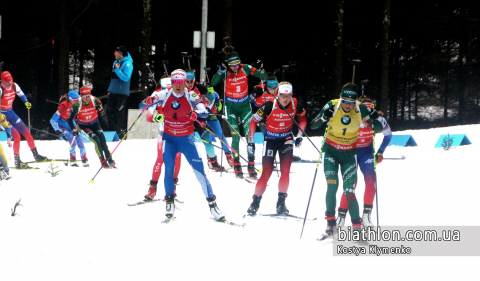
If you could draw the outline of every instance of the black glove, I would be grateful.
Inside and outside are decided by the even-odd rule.
[[[75,137],[78,136],[78,131],[79,130],[75,129],[73,130],[73,134]]]
[[[222,63],[219,65],[217,65],[219,68],[218,72],[224,73],[225,72],[227,68],[225,64],[226,63]]]
[[[62,139],[62,137],[65,141],[66,139],[62,131],[58,130],[54,132],[56,133],[56,134],[59,139]]]
[[[247,148],[247,150],[248,154],[255,154],[255,144],[253,143],[248,143]]]
[[[323,114],[321,118],[321,119],[323,122],[327,122],[330,118],[332,118],[334,113],[334,109],[332,108],[328,108]]]
[[[301,146],[303,139],[302,137],[297,137],[295,140],[295,147],[298,148]]]
[[[263,62],[261,60],[257,60],[253,65],[255,68],[259,69],[263,69]]]
[[[379,116],[377,111],[375,109],[371,109],[369,115],[370,119],[374,120],[378,119]]]

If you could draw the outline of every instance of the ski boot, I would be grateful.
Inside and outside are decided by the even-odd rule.
[[[234,158],[232,156],[232,152],[230,151],[226,152],[225,151],[225,155],[227,159],[228,165],[229,163],[230,168],[234,167]]]
[[[336,238],[337,234],[337,229],[335,217],[335,213],[331,213],[327,211],[325,212],[327,223],[327,227],[325,231],[318,240],[322,241],[323,240],[330,238]]]
[[[225,217],[220,210],[217,205],[215,199],[216,201],[216,196],[211,197],[213,198],[207,198],[207,200],[209,205],[210,211],[213,216],[215,220],[220,221],[225,220]]]
[[[31,150],[35,159],[35,161],[40,162],[46,161],[47,159],[48,158],[39,154],[38,153],[36,148]]]
[[[0,169],[0,180],[7,180],[11,179],[11,176],[10,176],[8,171],[3,170],[3,169],[4,168]]]
[[[254,164],[255,166],[255,157],[248,157],[249,162],[248,164],[248,168],[249,178],[253,178],[252,179],[258,180],[257,175],[257,174]]]
[[[277,214],[288,214],[289,212],[285,205],[285,200],[287,196],[287,193],[280,193],[279,191],[278,196],[278,200],[276,206]]]
[[[374,225],[371,220],[371,214],[373,207],[373,205],[364,205],[364,209],[362,219],[362,224],[364,228],[373,228],[374,226]]]
[[[70,160],[70,164],[68,164],[72,167],[79,167],[77,163],[76,162],[76,158],[74,157],[72,158],[71,156]]]
[[[110,169],[110,167],[107,161],[107,160],[102,157],[100,157],[101,164],[104,169]]]
[[[82,159],[82,166],[85,167],[89,167],[88,160],[89,159]]]
[[[178,185],[178,178],[174,178],[174,184],[177,185]]]
[[[345,224],[345,220],[348,209],[346,209],[338,208],[338,217],[336,221],[336,225],[343,228]]]
[[[242,179],[244,178],[241,165],[239,159],[235,159],[234,168],[235,173],[236,177],[237,178]]]
[[[254,216],[252,215],[256,215],[257,210],[258,212],[260,202],[262,198],[262,196],[258,196],[254,195],[252,197],[253,201],[247,211],[248,214]]]
[[[19,154],[15,154],[14,157],[15,167],[18,169],[20,169],[28,167],[28,165],[24,163],[20,160],[20,156]]]
[[[111,170],[112,169],[116,169],[116,167],[117,169],[116,164],[114,160],[110,158],[110,160],[108,160],[108,162]]]
[[[207,163],[210,170],[214,170],[212,163],[212,159],[214,159],[209,157],[208,156],[207,154],[208,162]]]
[[[174,201],[175,195],[166,196],[166,194],[164,198],[166,202],[166,210],[165,217],[166,215],[167,219],[171,219],[174,215],[175,209],[175,203]]]
[[[153,200],[156,194],[157,189],[157,185],[158,181],[152,181],[151,179],[148,192],[145,196],[144,195],[145,201],[149,201]]]
[[[209,159],[209,166],[211,166],[211,169],[217,171],[215,172],[225,171],[225,168],[219,165],[218,161],[217,160],[217,156],[214,157],[210,158]]]

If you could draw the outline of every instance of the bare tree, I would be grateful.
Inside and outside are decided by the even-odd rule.
[[[334,93],[330,93],[332,98],[336,97],[341,90],[343,83],[343,69],[342,65],[343,59],[343,26],[344,4],[344,0],[337,0],[337,21],[336,19],[337,27],[337,33],[336,37],[334,41],[335,57],[334,68]]]
[[[381,78],[380,85],[380,98],[378,103],[378,107],[380,111],[387,112],[388,106],[389,77],[389,47],[390,41],[389,43],[390,23],[390,0],[385,0],[385,8],[383,12],[383,25],[382,48]]]
[[[151,19],[151,0],[143,0],[143,18],[142,22],[141,45],[141,52],[140,57],[141,63],[141,67],[140,67],[142,75],[141,76],[141,87],[142,89],[148,85],[148,79],[149,71],[146,65],[149,61],[149,56],[151,52],[151,29],[150,25]]]
[[[68,30],[69,32],[68,13],[67,1],[60,1],[60,12],[59,19],[60,23],[59,38],[59,84],[59,95],[67,93],[69,88],[69,37]]]

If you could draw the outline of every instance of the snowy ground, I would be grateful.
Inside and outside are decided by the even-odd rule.
[[[167,280],[251,280],[317,280],[328,277],[364,278],[370,280],[421,279],[453,280],[477,276],[478,257],[332,257],[332,246],[316,241],[327,225],[324,219],[326,184],[321,165],[317,175],[308,217],[318,219],[305,225],[303,237],[300,241],[302,222],[295,220],[282,220],[268,217],[242,218],[251,202],[254,185],[233,178],[233,174],[208,173],[220,208],[229,220],[247,225],[242,229],[212,221],[205,198],[187,162],[183,159],[177,192],[185,204],[177,204],[176,221],[166,225],[161,223],[164,217],[165,202],[130,207],[126,204],[142,200],[147,191],[156,152],[156,140],[128,140],[121,143],[114,155],[119,170],[101,170],[93,183],[89,182],[101,166],[95,156],[92,144],[87,144],[91,167],[87,168],[66,167],[61,163],[55,163],[62,171],[59,176],[52,178],[46,171],[49,163],[35,164],[40,170],[11,170],[12,180],[0,182],[0,280]],[[407,157],[402,161],[386,160],[378,166],[379,212],[381,225],[402,226],[467,226],[480,225],[475,206],[480,195],[477,173],[480,150],[480,124],[436,129],[399,132],[393,134],[412,134],[419,147],[388,147],[384,157]],[[304,216],[317,164],[293,164],[287,206],[292,214]],[[433,148],[439,136],[446,133],[454,134],[465,133],[473,144],[445,151]],[[61,141],[37,141],[38,152],[51,158],[68,158],[68,145]],[[275,211],[278,177],[274,171],[258,213],[271,213]],[[293,152],[305,159],[318,159],[318,153],[305,138],[302,147]],[[22,161],[34,160],[26,143],[22,141],[21,148]],[[362,205],[364,184],[360,172],[357,194]],[[11,217],[11,209],[20,198],[22,206],[17,207],[17,216]],[[257,161],[261,161],[261,145],[257,145]],[[311,138],[319,148],[321,138]],[[111,151],[119,143],[108,143]],[[2,143],[8,158],[9,154],[6,143]],[[161,198],[163,193],[160,187],[157,197]],[[376,140],[378,146],[381,142],[381,134]],[[241,144],[241,153],[245,151],[245,145]]]

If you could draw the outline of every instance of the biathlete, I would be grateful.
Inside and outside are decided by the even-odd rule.
[[[202,123],[208,115],[207,111],[199,96],[193,91],[189,91],[186,87],[186,74],[184,70],[178,69],[171,73],[172,89],[158,92],[147,100],[147,106],[159,101],[163,103],[163,116],[154,116],[156,120],[164,119],[163,148],[163,158],[165,165],[165,175],[164,180],[166,208],[166,214],[167,220],[173,218],[175,210],[175,196],[174,192],[175,188],[174,179],[174,164],[175,158],[178,152],[182,153],[192,167],[195,175],[201,186],[210,208],[210,212],[216,220],[224,220],[225,218],[216,203],[216,198],[214,194],[210,183],[204,171],[204,166],[196,145],[194,135],[194,122],[198,122]]]
[[[52,126],[59,138],[63,138],[70,144],[72,144],[69,151],[70,157],[70,166],[77,167],[76,160],[76,147],[78,146],[83,167],[89,167],[88,160],[86,155],[86,151],[82,138],[73,136],[73,131],[68,122],[68,120],[73,103],[77,102],[80,98],[78,92],[74,90],[70,90],[67,97],[63,97],[60,101],[60,105],[58,106],[57,110],[50,120]]]
[[[202,100],[209,113],[217,113],[217,108],[221,106],[218,95],[214,92],[213,87],[209,87],[209,89],[195,81],[195,75],[192,69],[186,72],[187,78],[186,83],[186,87],[190,90],[194,91]],[[214,148],[211,143],[215,139],[212,134],[195,123],[195,129],[199,134],[202,139],[205,146],[207,155],[209,168],[216,171],[225,171],[224,167],[220,166]],[[216,116],[212,115],[208,117],[206,122],[216,135],[223,138],[222,148],[225,152],[228,164],[232,167],[234,166],[234,160],[231,151],[224,143],[228,143],[223,134],[220,124]]]
[[[157,157],[153,169],[148,192],[144,197],[146,201],[153,200],[156,195],[157,187],[159,178],[161,174],[161,170],[164,162],[163,157],[163,139],[164,125],[162,103],[160,102],[154,106],[150,106],[147,113],[146,120],[151,123],[156,122],[158,123],[157,144]],[[152,103],[151,99],[155,97],[160,91],[165,90],[167,91],[171,89],[171,77],[165,74],[157,85],[157,90],[150,96],[149,102]],[[174,178],[175,186],[178,182],[178,175],[180,170],[181,162],[181,154],[182,153],[178,152],[175,157]],[[155,110],[157,110],[158,114],[155,114]],[[176,190],[174,190],[175,196],[176,194]]]
[[[356,156],[357,152],[356,145],[360,127],[362,123],[368,123],[377,132],[382,132],[382,126],[378,120],[378,114],[374,111],[370,111],[366,105],[358,102],[358,87],[352,83],[348,83],[343,86],[340,95],[340,99],[331,100],[323,107],[318,115],[312,120],[311,125],[312,129],[319,129],[322,125],[327,124],[326,135],[323,142],[321,158],[327,183],[326,204],[326,210],[325,214],[327,222],[327,227],[322,237],[325,238],[334,235],[337,227],[335,218],[336,204],[336,195],[339,183],[338,171],[340,165],[340,169],[343,180],[343,189],[348,206],[354,230],[357,231],[362,227],[362,220],[359,215],[359,208],[355,193],[355,186],[357,179],[357,160]]]
[[[265,120],[265,140],[263,149],[262,166],[263,171],[256,185],[252,203],[247,211],[251,215],[255,215],[259,207],[260,202],[266,189],[267,183],[272,173],[277,152],[278,152],[280,160],[281,175],[278,186],[279,192],[276,207],[277,214],[285,214],[290,213],[285,204],[289,184],[289,176],[293,155],[293,145],[300,148],[302,141],[302,136],[306,126],[306,112],[303,106],[293,97],[293,89],[291,84],[287,82],[281,82],[278,86],[278,99],[264,103],[253,116],[249,129],[248,140],[248,147],[249,153],[255,153],[254,134],[258,123]],[[295,142],[292,133],[294,121],[291,119],[297,116],[299,128]]]
[[[13,82],[12,76],[7,70],[1,73],[1,85],[0,89],[1,107],[1,112],[5,115],[7,120],[12,125],[12,136],[14,140],[13,148],[14,152],[15,168],[25,168],[27,165],[20,160],[20,147],[21,139],[20,134],[24,136],[33,154],[35,161],[39,162],[46,161],[47,157],[40,155],[37,150],[33,137],[25,124],[12,109],[12,106],[16,96],[17,95],[24,103],[28,110],[31,108],[31,104],[28,102],[27,98],[17,83]]]
[[[112,168],[116,168],[116,163],[111,157],[110,151],[109,151],[104,133],[99,121],[99,117],[102,118],[104,123],[107,123],[107,118],[104,109],[100,100],[94,96],[91,95],[91,91],[89,87],[82,87],[80,90],[80,94],[81,100],[74,103],[71,109],[70,115],[68,119],[68,125],[72,128],[73,135],[77,137],[79,132],[95,144],[95,150],[103,168],[107,169]],[[74,119],[76,121],[77,127],[75,129]]]
[[[378,120],[382,125],[384,138],[376,154],[375,153],[375,133],[370,125],[361,124],[360,130],[356,145],[357,149],[357,157],[358,165],[364,176],[365,183],[364,204],[362,219],[362,225],[365,227],[373,227],[374,225],[371,219],[371,214],[376,191],[376,165],[383,161],[383,154],[392,137],[392,132],[381,111],[378,111]],[[346,213],[348,212],[348,202],[343,193],[338,211],[337,226],[344,226]],[[373,111],[374,105],[370,99],[363,97],[359,100]]]
[[[8,162],[6,156],[3,149],[3,147],[0,143],[0,180],[8,180],[12,177],[9,175],[9,171]],[[7,136],[7,144],[10,148],[12,146],[12,142],[11,127],[8,123],[5,116],[6,115],[0,114],[0,129],[1,131],[5,131]]]
[[[234,51],[233,46],[225,46],[222,51],[226,54],[228,61],[228,69],[223,63],[217,72],[213,77],[211,82],[214,87],[224,80],[225,85],[225,112],[232,136],[232,148],[238,153],[240,152],[239,147],[240,138],[239,131],[239,118],[244,132],[248,132],[252,114],[249,100],[248,85],[248,76],[252,75],[263,80],[267,79],[268,75],[264,70],[261,61],[256,62],[258,67],[254,67],[250,65],[241,63],[238,53]],[[256,178],[257,174],[256,170],[254,166],[255,162],[255,155],[248,153],[248,169],[249,177]],[[234,163],[235,173],[238,178],[243,178],[243,174],[239,156],[234,155]]]

